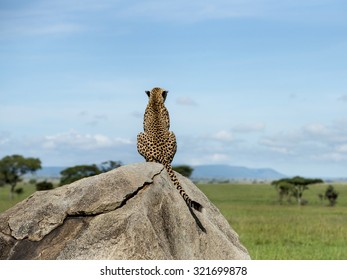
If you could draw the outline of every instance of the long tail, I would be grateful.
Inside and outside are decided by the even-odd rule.
[[[199,203],[191,199],[182,187],[175,174],[170,164],[164,164],[165,167],[170,177],[180,194],[188,205],[196,210],[200,212],[202,212],[203,208],[203,206]]]

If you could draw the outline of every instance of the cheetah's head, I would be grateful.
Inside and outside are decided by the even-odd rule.
[[[161,88],[154,88],[150,91],[145,91],[148,96],[150,100],[154,101],[165,102],[168,91],[165,90]]]

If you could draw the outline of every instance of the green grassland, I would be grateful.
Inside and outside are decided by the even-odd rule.
[[[16,189],[22,188],[23,192],[20,194],[14,194],[12,201],[10,198],[10,188],[8,185],[1,187],[0,188],[0,212],[2,212],[6,210],[24,199],[29,196],[35,191],[36,191],[36,186],[27,182],[19,183],[16,187]]]
[[[338,191],[339,195],[336,207],[327,207],[328,202],[319,200],[318,194],[325,192],[327,185],[312,185],[304,193],[304,198],[310,202],[304,206],[298,206],[293,200],[293,204],[286,203],[279,205],[277,194],[273,186],[265,184],[209,184],[202,184],[198,186],[220,210],[237,233],[253,259],[268,259],[272,260],[281,259],[296,259],[330,260],[347,259],[347,185],[339,184],[334,184],[334,188]]]
[[[325,192],[327,185],[312,185],[304,193],[304,198],[309,201],[308,205],[298,206],[293,200],[293,204],[286,203],[279,205],[277,194],[273,186],[266,184],[198,184],[199,187],[220,210],[237,233],[253,259],[330,259],[334,260],[347,259],[347,184],[333,184],[339,195],[336,207],[327,207],[328,202],[319,200],[318,194]],[[9,201],[9,187],[0,187],[0,212],[4,211],[25,198],[35,191],[35,186],[28,183],[23,183],[19,186],[25,191],[19,195],[15,194],[14,200]]]

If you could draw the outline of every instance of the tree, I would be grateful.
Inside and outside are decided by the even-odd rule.
[[[325,193],[325,199],[326,197],[329,201],[329,205],[332,207],[336,204],[336,201],[338,197],[338,193],[337,193],[332,185],[329,185]]]
[[[177,166],[174,166],[173,169],[174,170],[184,176],[188,178],[190,177],[194,169],[191,167],[187,165],[181,165]]]
[[[271,183],[276,186],[275,187],[277,191],[279,196],[279,200],[281,204],[286,197],[287,201],[290,201],[292,195],[291,190],[292,190],[292,186],[290,183],[283,181],[284,182],[280,182],[275,181]]]
[[[60,181],[60,185],[70,184],[71,183],[86,177],[97,175],[101,173],[100,169],[94,164],[92,165],[79,165],[72,167],[67,168],[63,170],[60,172],[62,176]]]
[[[4,185],[9,183],[10,187],[10,198],[12,199],[15,192],[15,188],[18,183],[22,181],[22,176],[28,173],[32,173],[41,168],[41,161],[37,158],[26,158],[20,155],[13,155],[11,156],[6,156],[0,160],[0,184]]]
[[[276,186],[277,189],[281,189],[281,187],[286,186],[287,191],[290,195],[295,197],[299,205],[303,204],[302,198],[303,194],[304,191],[308,189],[308,185],[320,183],[324,182],[320,179],[315,179],[305,178],[298,176],[291,178],[286,178],[275,181],[271,183]]]
[[[79,165],[71,167],[65,169],[60,172],[62,176],[60,181],[60,185],[70,184],[71,183],[75,181],[79,180],[83,178],[92,176],[107,172],[119,167],[123,164],[119,161],[114,161],[110,160],[102,163],[98,166],[96,164],[88,165]]]
[[[118,161],[114,161],[110,160],[109,161],[103,162],[100,166],[100,172],[103,173],[110,171],[119,167],[122,165],[122,162]]]
[[[299,205],[303,204],[302,203],[302,197],[304,190],[306,190],[308,189],[308,185],[320,183],[323,183],[323,180],[319,179],[313,179],[305,178],[298,176],[297,176],[289,180],[289,183],[293,184],[293,193],[296,198]]]

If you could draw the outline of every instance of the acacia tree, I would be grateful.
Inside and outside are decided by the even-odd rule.
[[[122,163],[121,161],[114,161],[111,160],[101,163],[100,168],[99,168],[102,174],[103,173],[110,171],[119,167],[123,164]]]
[[[41,161],[37,158],[26,158],[20,155],[14,155],[10,156],[6,156],[0,160],[0,184],[4,185],[6,184],[10,185],[10,198],[12,199],[15,191],[15,187],[16,187],[18,183],[22,181],[22,176],[28,173],[32,173],[41,168]]]
[[[295,197],[299,205],[303,204],[302,203],[302,200],[303,192],[308,189],[308,185],[320,183],[323,183],[323,180],[319,179],[315,179],[305,178],[298,176],[291,178],[286,178],[275,181],[271,183],[277,187],[275,188],[279,190],[285,187],[286,191],[287,191],[287,195],[290,194],[290,195]]]
[[[71,167],[65,169],[60,172],[61,176],[60,185],[70,184],[71,183],[75,181],[79,180],[83,178],[92,176],[107,172],[119,167],[123,164],[119,161],[114,161],[110,160],[100,164],[99,166],[95,164],[89,165],[79,165]]]
[[[288,202],[290,201],[292,194],[291,189],[292,191],[292,185],[287,182],[283,181],[284,182],[273,181],[272,183],[275,187],[277,191],[279,196],[279,200],[282,205],[283,200],[286,198]]]
[[[176,166],[173,166],[173,170],[174,170],[184,176],[188,178],[190,177],[194,169],[190,166],[186,165],[180,165]]]

